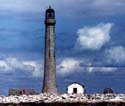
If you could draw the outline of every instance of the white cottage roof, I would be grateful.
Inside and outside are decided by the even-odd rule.
[[[70,84],[69,83],[68,87],[75,84],[82,86],[84,88],[86,87],[84,85],[77,82],[74,82]]]

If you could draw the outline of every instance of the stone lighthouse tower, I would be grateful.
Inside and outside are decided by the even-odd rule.
[[[44,60],[45,58],[44,63],[44,76],[43,89],[43,93],[53,93],[57,94],[57,90],[56,75],[56,67],[55,52],[55,27],[56,22],[55,19],[55,13],[54,11],[50,6],[49,9],[46,10],[45,19],[45,56]]]

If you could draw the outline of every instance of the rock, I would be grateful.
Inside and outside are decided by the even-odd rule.
[[[104,101],[113,102],[124,102],[125,100],[125,94],[105,94],[107,95],[101,94],[92,94],[88,96],[89,95],[79,94],[64,94],[60,95],[50,94],[40,94],[38,95],[29,95],[13,96],[7,96],[9,97],[0,96],[0,103],[30,103],[34,102],[41,103],[39,102],[51,103],[60,102],[64,103],[69,102],[67,103],[86,102],[102,102],[100,101],[106,102]]]

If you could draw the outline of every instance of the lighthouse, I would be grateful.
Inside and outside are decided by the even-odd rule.
[[[44,64],[44,74],[43,87],[42,92],[45,93],[52,93],[57,94],[57,89],[56,74],[56,66],[55,51],[55,26],[56,22],[55,17],[55,13],[54,9],[51,8],[51,6],[46,10],[45,17],[45,49]]]

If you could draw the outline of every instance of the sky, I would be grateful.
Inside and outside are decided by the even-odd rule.
[[[0,95],[7,95],[10,88],[32,88],[40,93],[42,89],[43,80],[44,62],[44,47],[45,27],[44,23],[45,15],[45,10],[51,5],[54,10],[55,8],[56,16],[56,42],[56,61],[57,75],[58,89],[60,93],[67,92],[67,86],[71,83],[78,82],[86,86],[87,93],[102,93],[104,88],[110,87],[117,93],[125,93],[125,42],[125,29],[125,1],[123,0],[60,0],[62,1],[56,0],[0,0]]]

